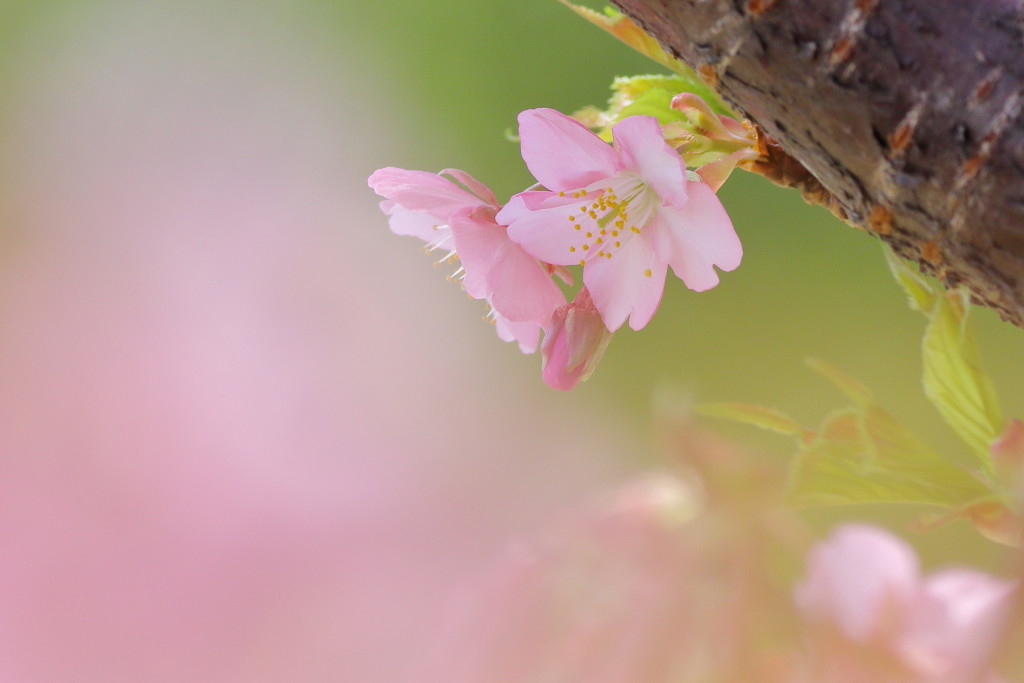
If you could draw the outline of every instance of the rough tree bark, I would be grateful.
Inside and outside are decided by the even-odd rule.
[[[872,231],[950,286],[966,283],[977,302],[991,307],[1016,325],[1024,327],[1024,43],[1024,0],[613,0],[617,5],[717,88],[730,103],[769,134],[831,193],[837,212],[853,224]]]

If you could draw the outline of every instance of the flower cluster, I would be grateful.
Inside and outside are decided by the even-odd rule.
[[[516,539],[488,570],[454,597],[424,661],[412,670],[415,683],[472,683],[495,680],[495,672],[515,671],[510,681],[642,681],[646,683],[705,683],[710,680],[773,683],[994,683],[1022,679],[1001,677],[998,647],[1012,629],[1018,582],[961,566],[924,575],[913,547],[881,527],[843,523],[808,550],[792,542],[793,518],[756,505],[742,513],[731,506],[705,505],[696,479],[687,481],[666,473],[651,474],[626,484],[605,502],[565,514],[536,538]],[[805,565],[804,576],[794,588],[782,564]]]
[[[829,683],[853,683],[859,681],[917,681],[924,683],[998,680],[989,661],[1012,606],[1012,596],[1017,584],[975,570],[958,568],[946,569],[922,578],[916,554],[908,544],[878,528],[848,523],[834,530],[830,537],[811,550],[806,577],[796,590],[796,603],[810,627],[810,645],[818,652],[818,668],[813,679]]]
[[[525,354],[541,349],[544,360],[543,378],[551,387],[567,390],[591,374],[613,334],[627,320],[634,331],[646,326],[658,307],[669,267],[691,290],[704,291],[719,284],[715,267],[728,272],[739,265],[743,251],[731,222],[713,188],[687,167],[686,158],[669,143],[658,120],[650,116],[628,116],[611,127],[611,145],[573,118],[549,109],[532,109],[519,114],[519,130],[524,161],[539,184],[500,205],[491,190],[467,173],[449,169],[438,174],[383,167],[370,176],[369,186],[386,200],[381,204],[393,232],[423,239],[429,251],[442,250],[442,263],[458,259],[460,266],[455,273],[471,297],[487,301],[500,338],[517,342]],[[573,280],[567,266],[581,266],[583,284],[572,301],[567,300],[555,278],[570,286]]]

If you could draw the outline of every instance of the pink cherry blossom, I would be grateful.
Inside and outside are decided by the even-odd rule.
[[[922,578],[916,556],[909,546],[884,531],[862,525],[844,525],[810,552],[807,576],[796,592],[797,603],[806,620],[812,625],[823,681],[897,680],[936,683],[989,680],[987,660],[1007,614],[1013,584],[977,571],[953,568]]]
[[[400,235],[410,235],[421,239],[431,247],[450,245],[449,217],[458,211],[488,207],[497,208],[498,204],[494,195],[487,187],[468,174],[454,169],[449,169],[438,174],[421,171],[388,167],[377,170],[369,177],[368,184],[378,194],[386,198],[380,207],[389,217],[389,225],[392,231]],[[463,186],[442,177],[446,173],[457,179]]]
[[[386,199],[380,206],[388,216],[391,229],[397,234],[414,236],[424,241],[430,250],[447,249],[443,262],[457,258],[462,262],[457,274],[471,298],[486,300],[493,309],[490,317],[495,323],[499,337],[506,341],[517,341],[523,353],[532,353],[537,348],[542,327],[547,324],[555,310],[565,302],[564,296],[544,266],[509,239],[506,227],[496,224],[494,217],[500,207],[492,191],[467,173],[454,169],[448,169],[437,175],[426,172],[384,167],[370,176],[368,185]]]
[[[496,332],[501,340],[508,342],[516,342],[521,352],[525,354],[531,354],[535,352],[540,344],[541,333],[543,329],[541,325],[533,322],[514,322],[501,315],[493,306],[487,318],[495,325]]]
[[[568,391],[579,382],[588,379],[595,369],[610,341],[612,334],[605,326],[585,286],[572,302],[557,309],[545,333],[544,343],[542,347],[543,363],[542,378],[552,388]]]
[[[450,217],[450,230],[454,249],[465,271],[463,283],[471,297],[487,300],[502,317],[513,323],[532,323],[539,326],[546,325],[555,309],[565,303],[565,298],[547,270],[520,246],[509,239],[507,229],[495,222],[495,209],[491,207],[480,207],[456,212]]]
[[[659,124],[653,117],[637,116],[625,119],[613,127],[613,147],[573,119],[548,108],[523,111],[519,117],[522,153],[528,168],[547,191],[532,191],[509,203],[497,216],[498,223],[507,224],[509,237],[538,259],[555,265],[584,265],[584,281],[608,330],[616,330],[628,318],[633,330],[646,326],[660,302],[668,266],[694,291],[708,290],[719,283],[715,266],[727,271],[738,267],[743,251],[726,212],[710,187],[689,178],[682,158],[664,141]]]

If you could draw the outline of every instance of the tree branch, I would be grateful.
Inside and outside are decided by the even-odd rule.
[[[614,0],[615,4],[718,88],[722,95],[801,163],[834,198],[834,209],[853,225],[870,230],[949,285],[967,284],[976,302],[992,307],[1005,319],[1024,328],[1024,48],[1024,7],[1021,0]]]

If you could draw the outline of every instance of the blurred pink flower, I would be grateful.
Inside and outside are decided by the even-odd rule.
[[[560,683],[705,683],[712,681],[791,683],[792,609],[771,570],[780,541],[771,514],[752,517],[705,499],[707,483],[691,471],[686,475],[652,473],[638,477],[598,504],[579,509],[550,524],[543,536],[514,542],[488,573],[458,593],[425,661],[410,679],[415,683],[520,683],[524,681],[556,681]],[[708,459],[722,453],[717,442],[703,440]]]
[[[817,680],[840,683],[873,680],[947,683],[993,679],[987,664],[1007,611],[1014,584],[976,571],[954,568],[922,578],[916,556],[910,546],[882,530],[860,525],[843,525],[812,550],[808,559],[808,574],[795,593],[798,606],[812,629],[819,671]]]
[[[1002,433],[991,446],[991,452],[998,471],[1006,480],[1007,488],[1018,497],[1024,492],[1024,422],[1018,419],[1012,419],[1007,422]]]
[[[395,681],[420,653],[444,595],[491,556],[496,540],[532,527],[551,510],[607,484],[625,444],[611,415],[581,433],[577,409],[528,387],[506,353],[473,335],[475,320],[438,295],[444,285],[420,280],[385,231],[365,229],[381,218],[363,183],[382,147],[399,155],[418,135],[394,133],[404,93],[359,88],[375,65],[342,60],[296,4],[257,1],[228,7],[219,3],[77,3],[67,12],[31,12],[6,56],[0,116],[0,223],[5,247],[0,269],[0,548],[0,682],[9,683],[314,683]],[[459,422],[457,444],[438,427],[454,419]]]
[[[739,266],[743,250],[729,219],[713,190],[703,183],[689,180],[683,159],[664,141],[657,119],[644,116],[629,117],[613,127],[614,146],[610,146],[578,122],[552,109],[531,109],[519,114],[523,157],[530,171],[549,191],[531,192],[524,201],[512,202],[498,213],[498,222],[509,225],[509,236],[535,257],[553,265],[584,265],[584,281],[606,326],[614,332],[628,318],[632,329],[640,329],[648,323],[660,303],[668,265],[693,290],[702,291],[718,285],[716,266],[729,271]]]
[[[516,683],[542,680],[563,683],[627,683],[633,681],[656,683],[673,681],[688,667],[701,667],[700,661],[687,662],[688,643],[703,629],[709,632],[716,628],[690,613],[689,582],[693,580],[691,567],[698,564],[698,550],[680,530],[696,510],[691,491],[679,481],[669,476],[650,476],[622,489],[612,501],[569,517],[552,527],[541,542],[514,542],[490,573],[454,603],[429,659],[413,678],[416,683]]]

